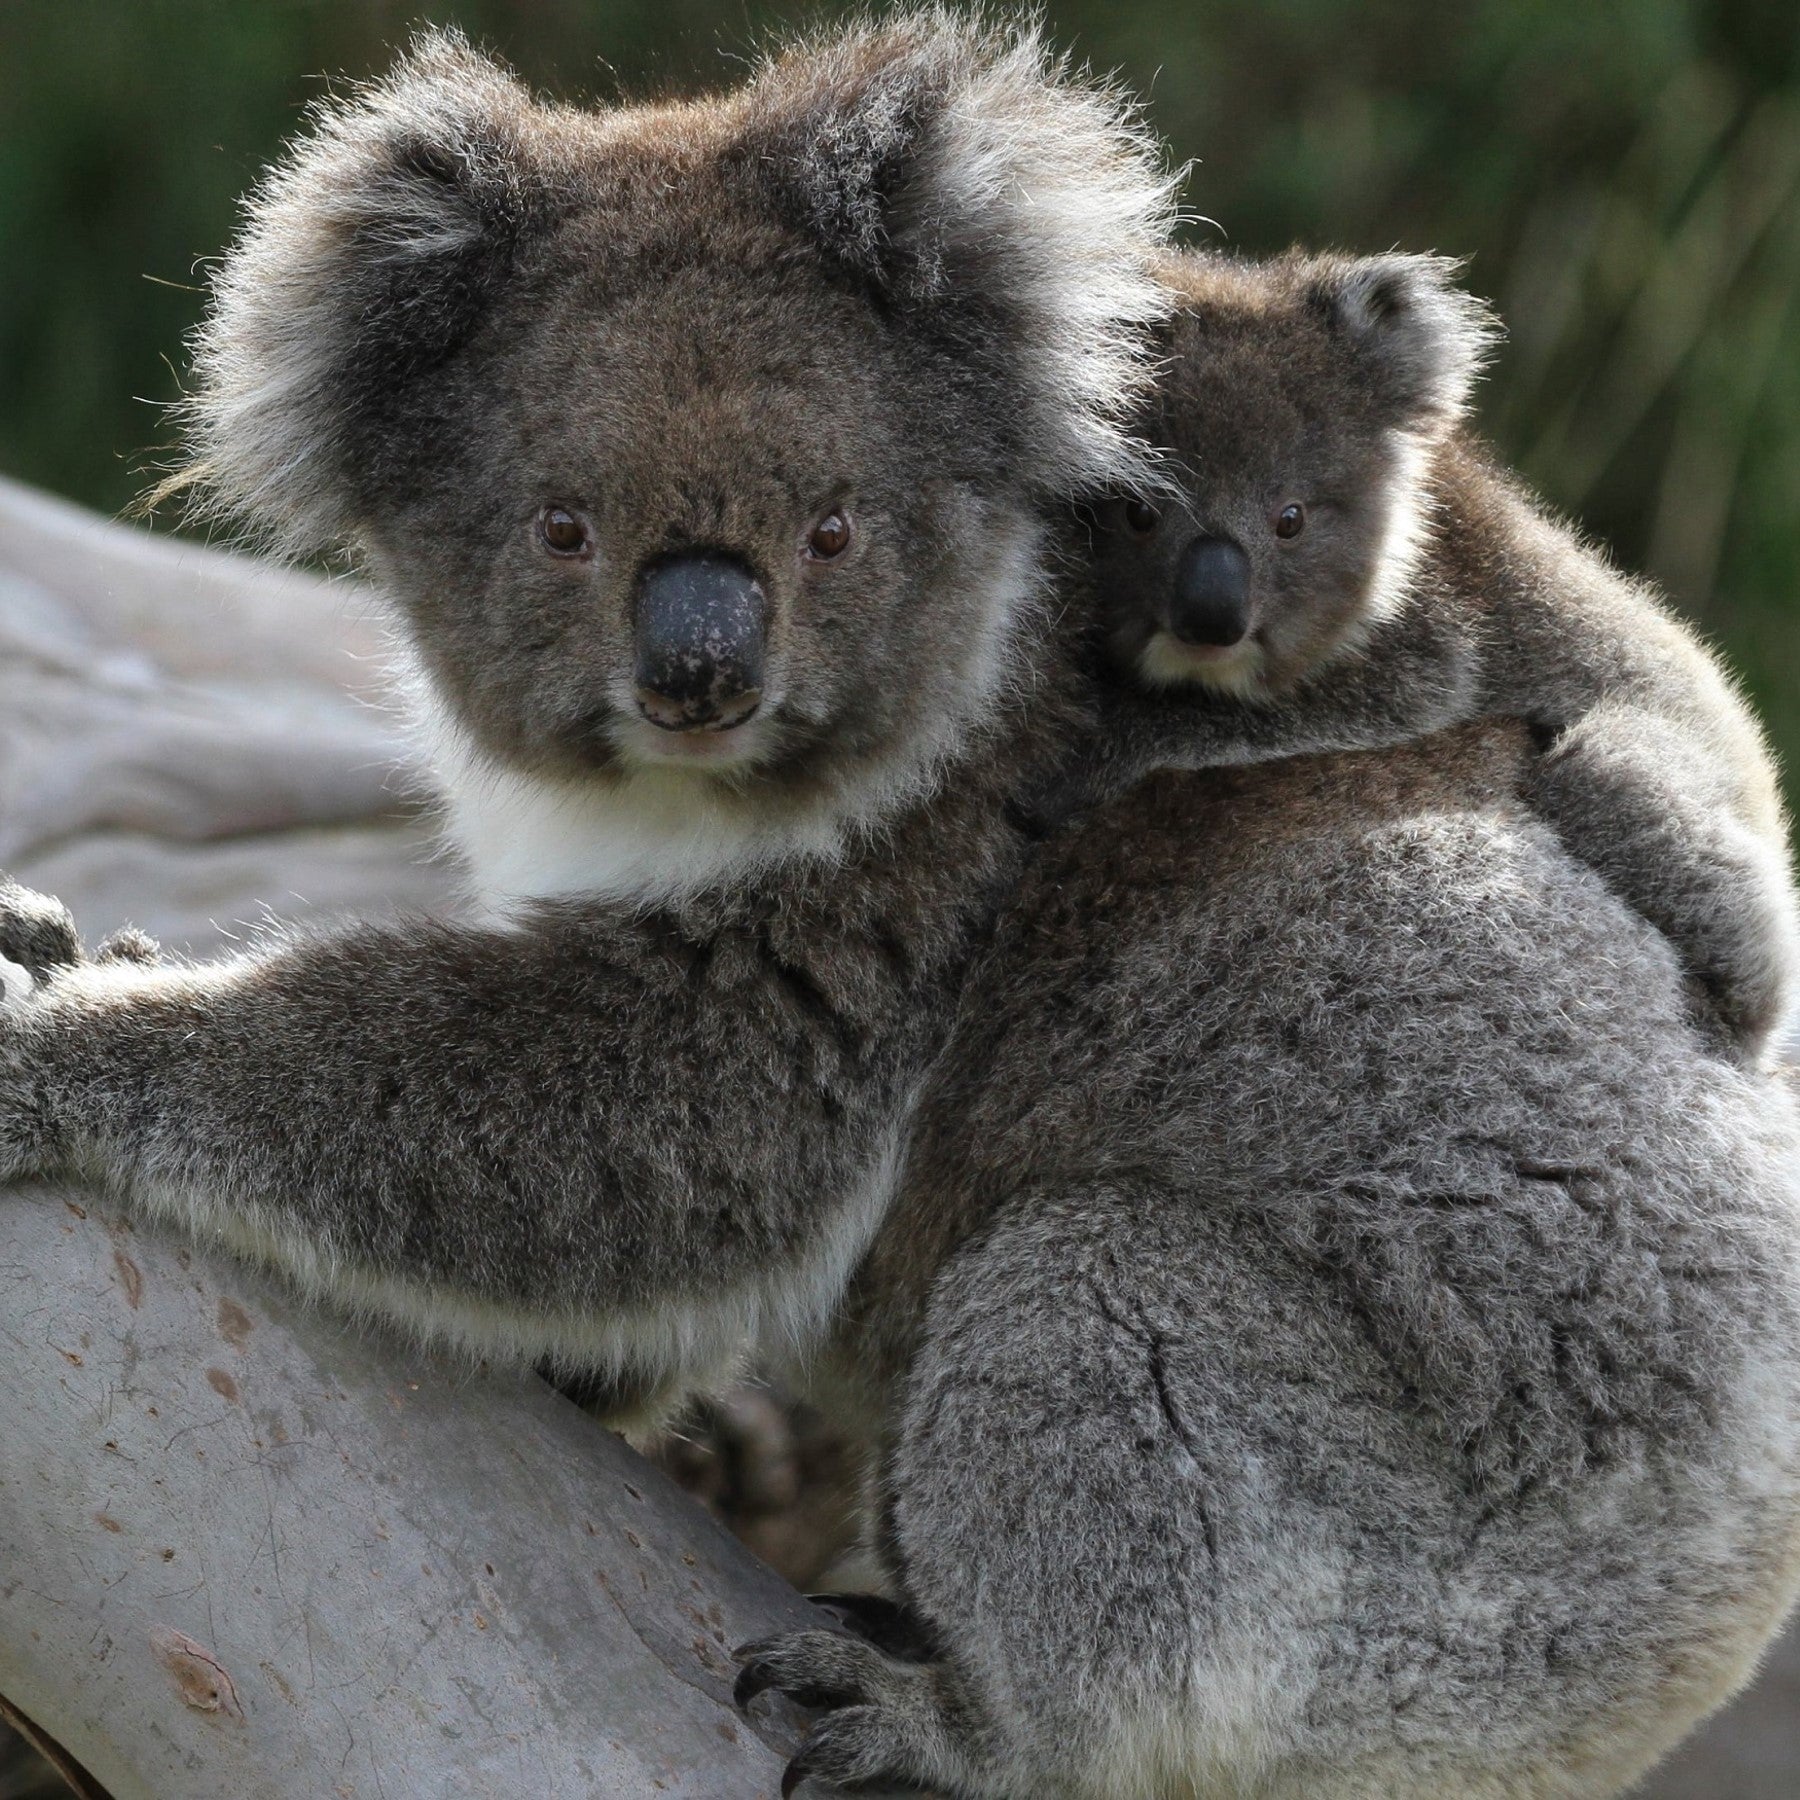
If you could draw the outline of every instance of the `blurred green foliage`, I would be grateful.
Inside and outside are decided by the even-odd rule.
[[[1512,335],[1483,397],[1486,428],[1541,489],[1666,587],[1721,640],[1757,695],[1791,771],[1800,763],[1800,173],[1800,6],[1786,0],[1053,0],[1054,38],[1137,86],[1178,155],[1199,157],[1189,196],[1227,241],[1257,251],[1299,240],[1373,250],[1395,244],[1471,255],[1470,283],[1499,304]],[[796,9],[702,0],[0,0],[0,469],[112,510],[135,494],[162,430],[154,403],[171,397],[203,265],[231,233],[235,203],[326,78],[378,69],[420,16],[457,21],[537,81],[567,92],[604,94],[728,81],[763,33]]]

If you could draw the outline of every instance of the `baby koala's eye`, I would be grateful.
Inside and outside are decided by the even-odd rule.
[[[818,521],[813,527],[805,547],[805,554],[810,560],[826,562],[833,561],[842,556],[849,546],[852,536],[850,521],[843,513],[833,510]]]
[[[1144,500],[1134,497],[1126,500],[1124,507],[1124,516],[1129,529],[1137,535],[1146,536],[1155,531],[1160,522],[1160,515],[1157,509]]]
[[[537,527],[541,541],[553,554],[564,557],[577,557],[587,552],[591,542],[588,527],[582,516],[568,508],[556,505],[547,505],[539,511]]]
[[[1297,503],[1290,503],[1281,510],[1276,519],[1274,529],[1278,538],[1291,539],[1299,535],[1305,527],[1305,508]]]

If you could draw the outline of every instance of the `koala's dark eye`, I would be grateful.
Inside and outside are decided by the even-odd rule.
[[[850,545],[852,534],[850,522],[846,515],[834,510],[823,517],[813,527],[805,547],[805,556],[814,561],[832,561],[843,555]]]
[[[572,557],[584,554],[590,547],[589,531],[585,520],[577,513],[565,507],[550,505],[541,509],[537,522],[540,539],[551,552],[559,556]]]
[[[1299,535],[1305,527],[1305,508],[1297,503],[1291,503],[1283,508],[1277,517],[1274,528],[1278,538],[1291,539]]]
[[[1126,500],[1124,507],[1124,516],[1129,529],[1137,535],[1146,536],[1155,531],[1160,522],[1160,515],[1157,509],[1147,502],[1134,497]]]

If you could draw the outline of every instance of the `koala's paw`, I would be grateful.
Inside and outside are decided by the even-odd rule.
[[[830,1709],[809,1731],[784,1773],[781,1792],[785,1798],[812,1777],[852,1790],[929,1790],[936,1793],[975,1796],[995,1791],[982,1777],[980,1754],[971,1733],[969,1708],[955,1699],[948,1670],[939,1663],[901,1660],[864,1639],[833,1630],[790,1633],[744,1645],[735,1653],[742,1665],[733,1695],[739,1707],[747,1707],[756,1696],[774,1689],[805,1707]]]
[[[126,926],[111,934],[96,947],[93,958],[96,963],[113,963],[124,962],[142,966],[153,966],[162,959],[162,951],[158,942],[136,927]]]
[[[83,958],[82,945],[71,914],[58,899],[38,893],[0,874],[0,959],[23,967],[37,981],[56,968],[78,964]]]

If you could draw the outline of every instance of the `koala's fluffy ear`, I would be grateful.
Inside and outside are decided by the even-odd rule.
[[[196,463],[166,487],[203,482],[208,510],[241,516],[273,549],[294,552],[341,543],[355,528],[354,496],[383,479],[378,463],[381,427],[411,385],[463,341],[512,265],[519,244],[550,211],[550,193],[534,167],[533,128],[545,115],[521,84],[451,31],[423,33],[387,77],[317,109],[311,130],[250,198],[245,227],[213,277],[211,306],[195,341],[196,392],[183,404]]]
[[[1059,493],[1085,485],[1128,486],[1143,479],[1142,448],[1129,440],[1124,423],[1148,381],[1148,327],[1169,312],[1172,300],[1150,271],[1175,219],[1175,181],[1133,106],[1114,90],[1049,56],[1033,28],[997,28],[931,9],[791,49],[764,68],[747,95],[750,130],[789,214],[814,235],[823,251],[902,319],[920,323],[959,354],[1019,422],[1028,477]]]
[[[1305,297],[1343,340],[1364,369],[1377,398],[1395,424],[1433,435],[1450,428],[1466,411],[1474,384],[1499,335],[1499,323],[1486,304],[1456,284],[1461,264],[1449,258],[1395,253],[1375,257],[1315,259],[1305,264]]]

